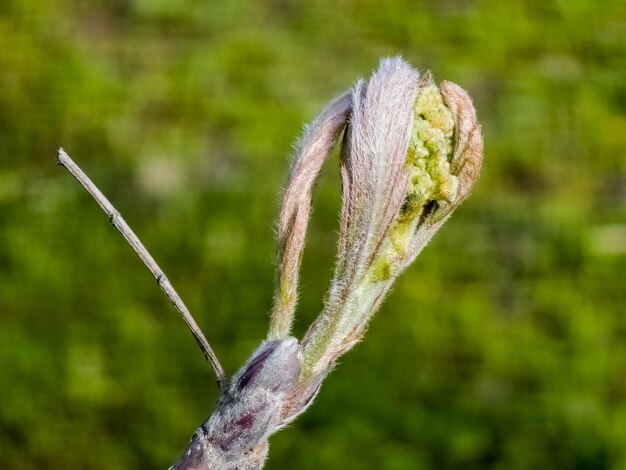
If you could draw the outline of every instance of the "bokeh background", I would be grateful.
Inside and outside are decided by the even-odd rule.
[[[273,437],[267,469],[626,469],[626,8],[621,0],[442,0],[434,1],[264,0],[1,0],[0,5],[0,467],[8,469],[164,469],[176,459],[196,426],[207,416],[217,396],[212,374],[184,325],[146,270],[88,195],[55,162],[56,149],[62,145],[106,193],[156,257],[197,318],[228,371],[233,373],[265,334],[273,284],[273,225],[294,139],[327,101],[376,67],[380,56],[401,54],[415,66],[463,85],[475,100],[486,143],[484,172],[473,194],[401,279],[373,322],[364,342],[349,353],[325,384],[314,406],[287,430]],[[326,167],[318,189],[304,262],[297,334],[301,335],[318,312],[332,268],[339,201],[337,156]]]

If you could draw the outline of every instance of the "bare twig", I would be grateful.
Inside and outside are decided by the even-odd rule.
[[[107,215],[112,225],[116,227],[140,258],[156,279],[159,286],[181,315],[197,342],[207,360],[211,365],[216,376],[220,389],[224,389],[226,385],[226,378],[222,366],[203,333],[184,303],[162,270],[120,214],[89,178],[63,149],[59,149],[57,157],[58,164],[66,168],[72,175],[96,201]]]

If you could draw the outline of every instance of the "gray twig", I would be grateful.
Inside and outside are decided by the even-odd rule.
[[[226,382],[224,371],[218,359],[200,328],[176,291],[164,273],[142,243],[116,209],[90,179],[70,157],[63,149],[59,149],[57,156],[57,163],[66,168],[72,175],[95,200],[109,218],[110,222],[115,226],[137,254],[155,278],[159,286],[164,292],[168,298],[181,315],[213,370],[215,374],[220,389],[224,389]]]

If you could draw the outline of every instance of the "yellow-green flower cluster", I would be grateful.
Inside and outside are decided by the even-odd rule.
[[[445,104],[437,85],[427,85],[418,92],[413,109],[414,115],[412,134],[407,154],[410,176],[410,186],[408,198],[411,207],[405,207],[405,211],[409,209],[406,215],[411,216],[425,204],[429,201],[449,201],[454,198],[458,184],[457,178],[451,174],[449,159],[452,153],[453,145],[454,121],[451,113]]]
[[[441,205],[454,200],[458,187],[458,178],[451,173],[450,160],[453,151],[454,121],[452,114],[445,104],[438,87],[432,83],[419,88],[413,107],[413,122],[411,136],[407,153],[407,164],[409,176],[409,184],[406,198],[398,218],[392,227],[379,255],[370,268],[369,280],[375,282],[387,280],[393,276],[393,263],[404,257],[411,237],[419,218],[429,204]]]

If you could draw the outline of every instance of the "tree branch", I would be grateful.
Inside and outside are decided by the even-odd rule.
[[[95,200],[109,218],[112,225],[116,227],[140,258],[155,278],[159,286],[180,314],[190,330],[207,360],[210,364],[215,374],[220,389],[224,389],[226,385],[226,378],[222,367],[218,359],[200,328],[176,291],[162,270],[120,214],[89,178],[63,149],[59,149],[57,157],[58,164],[66,168],[72,175]]]

